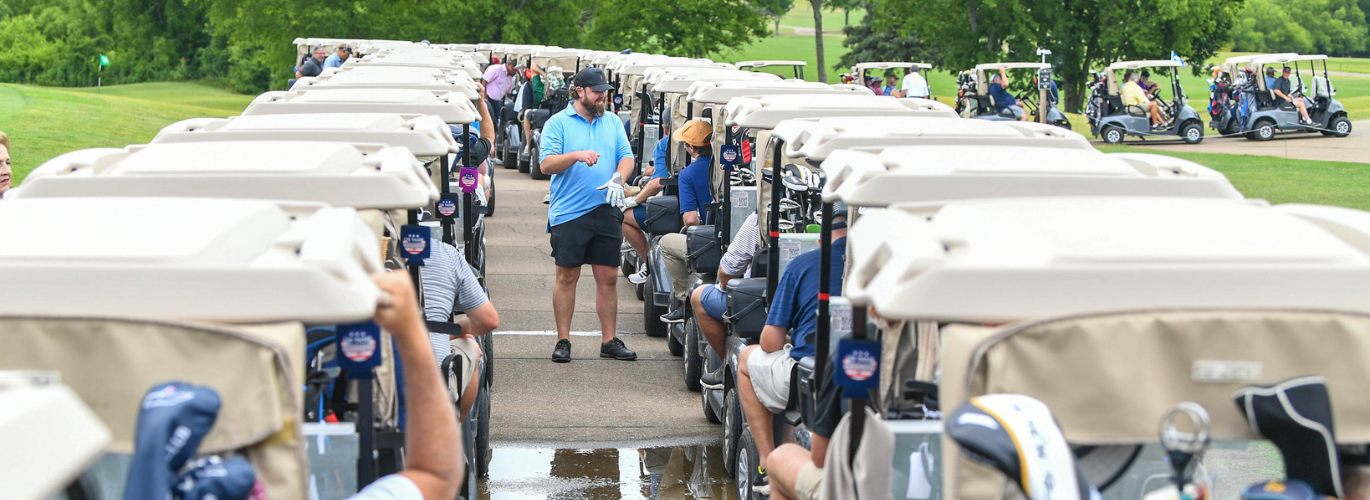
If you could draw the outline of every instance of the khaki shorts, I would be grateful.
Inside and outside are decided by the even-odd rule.
[[[469,386],[475,375],[479,360],[479,347],[475,340],[464,338],[451,339],[452,353],[461,358],[461,372],[446,374],[449,378],[448,391],[453,401],[459,400],[459,394]]]
[[[787,345],[783,349],[775,352],[767,353],[758,348],[748,356],[747,365],[752,385],[761,403],[770,411],[777,414],[785,411],[788,405],[788,399],[790,392],[790,379],[795,360],[789,354],[791,346]]]
[[[810,461],[800,470],[796,478],[796,482],[795,489],[797,500],[818,500],[823,480],[823,469],[816,466]]]

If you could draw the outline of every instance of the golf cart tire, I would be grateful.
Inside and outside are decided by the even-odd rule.
[[[530,173],[531,157],[529,161],[525,161],[521,158],[517,160],[517,168],[520,173],[524,173],[526,174]]]
[[[1191,121],[1180,127],[1180,137],[1188,144],[1198,144],[1203,140],[1204,132],[1201,123],[1197,121]]]
[[[518,154],[517,149],[511,147],[506,133],[502,142],[503,144],[502,166],[506,169],[514,169],[518,167]]]
[[[744,428],[739,438],[733,474],[738,500],[754,499],[756,496],[752,490],[752,486],[754,482],[758,465],[757,460],[757,450],[750,429]]]
[[[493,331],[482,336],[479,342],[485,362],[485,387],[488,389],[493,387],[494,375],[494,360]]]
[[[685,325],[683,348],[684,378],[686,388],[691,391],[701,391],[701,379],[704,361],[699,351],[699,338],[700,334],[696,317],[691,316]],[[711,414],[710,406],[705,403],[706,415]]]
[[[635,287],[635,292],[637,299],[641,301],[645,301],[645,284],[636,284]]]
[[[486,201],[484,215],[486,217],[491,217],[495,214],[496,198],[496,188],[493,168],[488,168],[489,175],[487,175],[487,180],[489,188],[489,194]]]
[[[712,424],[721,424],[722,422],[721,418],[715,411],[710,403],[709,393],[706,391],[699,391],[703,412],[708,422]],[[698,384],[698,379],[696,378],[696,384]]]
[[[1125,131],[1120,127],[1111,125],[1105,127],[1101,132],[1101,136],[1105,143],[1115,145],[1123,143],[1125,138]]]
[[[635,265],[631,260],[627,258],[623,258],[620,266],[620,270],[623,277],[627,277],[630,276],[636,272]]]
[[[1352,124],[1346,116],[1342,115],[1343,116],[1338,116],[1329,122],[1328,128],[1331,132],[1324,132],[1325,135],[1329,135],[1337,137],[1344,137],[1349,136],[1352,131]]]
[[[1227,136],[1236,136],[1241,134],[1240,123],[1235,119],[1229,119],[1228,126],[1224,129],[1220,131],[1222,135]]]
[[[1257,141],[1268,141],[1274,138],[1276,131],[1274,121],[1267,119],[1262,119],[1257,122],[1248,136],[1250,138]]]
[[[724,432],[722,445],[725,458],[724,462],[726,472],[731,476],[735,474],[735,470],[738,452],[738,444],[742,430],[742,424],[743,420],[739,403],[737,388],[731,384],[726,390],[723,409],[724,413]]]
[[[490,439],[491,404],[489,391],[487,387],[477,398],[476,404],[479,410],[478,417],[479,418],[476,437],[475,458],[476,473],[477,477],[488,477],[490,464],[492,456],[492,449]]]
[[[655,295],[654,280],[648,279],[644,286],[644,291],[642,296],[644,297],[644,329],[646,334],[651,337],[663,337],[667,335],[667,324],[661,321],[661,316],[667,313],[666,307],[660,307],[655,305],[653,298]]]
[[[535,180],[542,180],[547,179],[550,177],[543,173],[540,167],[539,150],[540,146],[536,140],[531,144],[530,162],[529,173],[531,178]]]
[[[676,356],[682,356],[686,351],[685,347],[687,344],[677,340],[676,336],[672,334],[667,335],[668,349],[671,355]],[[689,321],[693,321],[692,317],[684,326],[685,330],[680,335],[688,341],[689,331],[688,333]]]

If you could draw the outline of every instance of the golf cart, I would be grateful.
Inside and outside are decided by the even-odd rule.
[[[370,141],[391,139],[439,157],[434,165],[447,167],[446,152],[457,148],[445,125],[432,120],[430,130],[395,131],[396,125],[388,120],[369,120],[379,115],[335,115],[322,117],[348,125],[310,130],[322,115],[274,115],[238,118],[227,124],[228,131],[186,132],[174,125],[161,136],[180,141],[130,147],[83,150],[62,155],[38,167],[22,190],[18,189],[10,196],[18,199],[116,196],[250,198],[289,203],[321,203],[360,210],[372,220],[372,229],[390,242],[384,253],[391,268],[407,267],[401,259],[409,244],[400,247],[399,240],[413,232],[408,226],[428,226],[437,240],[453,241],[450,220],[420,220],[423,208],[442,215],[443,202],[453,198],[440,194],[428,169],[407,148],[385,146]],[[402,412],[386,395],[394,395],[392,382],[374,396],[367,390],[357,395],[364,416],[374,401],[383,423],[376,431],[374,444],[382,456],[382,475],[402,457],[403,435]],[[484,473],[490,457],[488,442],[489,389],[488,368],[477,367],[479,381],[475,407],[464,424],[470,435],[466,452],[471,468],[471,480]],[[336,404],[307,407],[306,420],[319,421],[326,416],[321,408],[331,409],[340,418],[351,413],[341,399],[319,387],[309,386],[318,399]],[[318,137],[336,141],[348,135],[365,134],[367,128],[377,131],[367,143],[321,142]],[[310,329],[311,346],[326,347],[333,332]],[[377,475],[372,463],[362,463],[358,476],[364,485]],[[429,331],[451,333],[453,323],[429,321]],[[234,141],[266,133],[278,136],[270,141]],[[420,284],[419,265],[412,262],[407,266],[416,284]],[[372,446],[370,428],[362,428],[364,447]],[[475,245],[465,244],[466,257],[473,260]],[[463,226],[469,234],[474,222],[466,215]],[[471,205],[463,200],[461,207],[470,215]],[[406,221],[397,220],[402,210],[408,210]],[[483,348],[490,345],[489,339],[481,339]],[[183,158],[201,158],[190,164]]]
[[[460,92],[466,95],[468,99],[473,101],[479,98],[474,80],[463,73],[449,73],[438,77],[401,71],[390,73],[356,73],[346,72],[318,77],[307,77],[299,79],[290,90],[294,92],[303,92],[322,88],[385,89],[411,89],[444,92]]]
[[[312,477],[320,486],[357,487],[354,468],[332,465],[357,458],[358,447],[353,423],[302,426],[306,324],[352,323],[369,320],[382,297],[367,274],[382,269],[377,236],[353,209],[304,204],[292,206],[253,200],[150,198],[8,199],[0,211],[3,227],[42,237],[8,238],[0,243],[0,267],[21,286],[0,288],[0,327],[6,348],[0,350],[0,370],[19,370],[66,385],[90,409],[83,412],[67,398],[48,400],[69,410],[44,423],[64,425],[59,437],[12,449],[28,439],[6,440],[8,450],[24,452],[5,472],[14,474],[69,453],[84,455],[93,444],[104,454],[77,479],[95,499],[120,499],[132,465],[131,455],[149,445],[138,429],[140,408],[151,387],[180,380],[212,389],[221,403],[206,435],[176,431],[180,439],[198,442],[193,454],[245,461],[272,499],[306,500]],[[6,497],[74,471],[56,467],[22,477],[7,476]],[[382,355],[388,361],[374,370],[376,377],[394,379],[393,357]],[[144,429],[171,436],[180,419]],[[317,438],[330,444],[329,452],[306,451]],[[40,426],[24,428],[26,438],[41,438]],[[91,430],[90,410],[108,432]],[[340,434],[336,439],[316,435],[321,426]],[[127,484],[156,489],[138,476]],[[6,403],[6,415],[22,410]],[[170,497],[168,481],[161,495]]]
[[[1249,110],[1241,124],[1241,130],[1245,132],[1248,139],[1262,141],[1271,140],[1278,131],[1294,132],[1318,132],[1328,136],[1345,137],[1351,133],[1352,125],[1342,104],[1335,97],[1337,88],[1332,84],[1327,68],[1326,55],[1298,55],[1276,54],[1254,58],[1245,64],[1249,75],[1253,75],[1241,89],[1243,95],[1252,97],[1244,111]],[[1276,74],[1280,73],[1280,67],[1291,68],[1290,97],[1304,100],[1312,124],[1302,124],[1297,109],[1292,103],[1277,98],[1262,76],[1266,68],[1276,68]],[[1311,89],[1305,82],[1301,70],[1313,76]],[[1316,75],[1321,62],[1322,76]]]
[[[743,71],[753,72],[767,68],[783,68],[787,67],[792,68],[793,79],[804,80],[804,69],[808,62],[795,60],[759,60],[757,61],[744,61],[735,63],[736,69]],[[778,73],[772,73],[784,77]]]
[[[559,49],[542,49],[533,53],[531,63],[537,66],[543,74],[539,80],[546,89],[549,85],[549,77],[556,84],[551,93],[544,90],[544,99],[536,103],[532,79],[526,80],[518,92],[510,92],[504,108],[504,119],[507,120],[502,132],[504,138],[503,155],[505,168],[516,168],[523,173],[529,173],[533,179],[546,179],[551,176],[542,173],[536,147],[540,142],[541,131],[547,120],[570,104],[573,96],[570,84],[574,76],[583,65],[577,50]],[[525,136],[521,115],[513,110],[517,108],[512,100],[522,98],[522,111],[529,123],[528,135]]]
[[[1248,83],[1245,65],[1253,59],[1269,55],[1298,55],[1293,53],[1283,53],[1281,54],[1254,54],[1230,57],[1212,69],[1212,77],[1208,81],[1210,90],[1209,113],[1211,118],[1209,126],[1220,134],[1226,136],[1233,136],[1241,133],[1241,126],[1250,110],[1245,105],[1243,93],[1238,90]]]
[[[996,112],[995,108],[999,104],[988,94],[992,72],[996,74],[1001,67],[1006,73],[1016,70],[1033,70],[1030,80],[1015,78],[1019,85],[1010,85],[1010,87],[1024,89],[1015,93],[1017,99],[1023,103],[1025,112],[1030,114],[1037,122],[1059,126],[1068,129],[1072,128],[1065,114],[1057,108],[1059,104],[1050,89],[1053,85],[1050,64],[1038,62],[1012,62],[1008,63],[987,63],[978,65],[958,77],[958,112],[964,117],[996,121],[1001,120],[1016,120],[1008,111]],[[1022,85],[1026,81],[1036,82],[1032,85]],[[1045,107],[1046,113],[1040,112]]]
[[[941,207],[898,205],[858,223],[866,235],[898,229],[875,237],[874,260],[852,270],[853,282],[885,322],[926,324],[941,340],[940,355],[917,361],[941,372],[940,401],[950,439],[931,439],[933,455],[945,461],[913,481],[941,491],[942,498],[1001,498],[1006,482],[993,460],[974,465],[962,458],[964,449],[984,449],[959,434],[961,404],[988,393],[1020,394],[1036,398],[1050,408],[1089,483],[1111,498],[1140,498],[1179,480],[1233,495],[1244,486],[1216,483],[1198,465],[1209,439],[1229,457],[1253,440],[1270,439],[1284,459],[1260,457],[1267,463],[1284,462],[1291,490],[1296,480],[1313,486],[1319,496],[1342,496],[1341,474],[1357,475],[1370,430],[1365,428],[1367,410],[1356,394],[1365,373],[1368,298],[1356,283],[1367,271],[1365,212],[1333,207],[1289,205],[1273,207],[1199,199],[1083,198],[1079,199],[1021,199],[951,203]],[[1157,424],[1170,410],[1184,403],[1198,416],[1187,443]],[[1302,397],[1295,386],[1324,385],[1321,401]],[[1320,384],[1290,384],[1295,377],[1324,377]],[[896,455],[913,450],[897,442]],[[906,480],[896,472],[895,492]],[[1058,484],[1074,482],[1058,475]]]
[[[925,63],[899,62],[864,62],[852,66],[848,75],[849,80],[845,83],[865,84],[867,73],[873,71],[889,71],[899,69],[903,69],[906,75],[916,69],[922,71],[926,71],[932,69],[932,65]],[[901,78],[905,75],[896,75]]]
[[[363,67],[394,67],[437,68],[452,71],[460,71],[473,79],[479,79],[482,75],[479,64],[471,58],[469,54],[441,51],[396,51],[351,58],[338,69],[345,70]]]
[[[1148,137],[1175,136],[1190,144],[1197,144],[1203,140],[1204,130],[1200,115],[1186,102],[1188,98],[1179,82],[1179,68],[1184,66],[1184,62],[1171,60],[1120,61],[1107,67],[1105,80],[1091,90],[1090,100],[1099,103],[1096,114],[1088,116],[1091,132],[1096,137],[1102,137],[1107,144],[1121,144],[1129,134],[1144,139]],[[1171,100],[1167,103],[1162,96],[1160,87],[1148,94],[1149,101],[1157,103],[1165,123],[1163,128],[1153,128],[1145,105],[1124,106],[1117,81],[1120,72],[1138,72],[1145,68],[1157,69],[1159,75],[1169,69]]]

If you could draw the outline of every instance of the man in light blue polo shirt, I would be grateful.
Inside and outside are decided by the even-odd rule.
[[[600,68],[588,68],[575,75],[573,82],[575,97],[572,104],[548,120],[544,126],[540,144],[540,165],[544,173],[552,174],[548,222],[552,251],[558,271],[553,296],[553,306],[558,338],[552,357],[555,362],[570,362],[570,327],[573,315],[576,289],[582,265],[590,264],[596,283],[596,309],[602,332],[601,357],[635,361],[637,355],[616,338],[617,283],[622,237],[623,209],[626,205],[623,182],[634,169],[634,159],[629,141],[619,118],[605,113],[610,86]]]

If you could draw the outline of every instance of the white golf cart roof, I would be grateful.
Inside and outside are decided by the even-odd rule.
[[[292,44],[298,46],[335,46],[343,44],[348,44],[352,47],[368,41],[361,39],[318,38],[314,38],[300,37],[293,40]]]
[[[59,384],[34,385],[6,379],[18,378],[26,372],[0,372],[0,422],[0,442],[7,444],[0,458],[5,465],[0,471],[0,481],[4,481],[7,498],[18,500],[43,500],[53,498],[76,479],[99,458],[112,438],[110,430],[70,388]]]
[[[837,150],[852,149],[873,152],[889,147],[908,145],[958,145],[972,147],[987,145],[1063,148],[1094,150],[1087,138],[1080,134],[1054,126],[1032,122],[967,120],[920,116],[864,116],[791,119],[778,122],[770,135],[786,142],[786,156],[804,158],[813,163],[822,162]]]
[[[1022,140],[1008,138],[994,139],[987,136],[979,146],[969,148],[962,144],[907,146],[890,146],[877,153],[849,150],[833,151],[821,165],[827,178],[822,195],[826,201],[842,201],[852,206],[882,207],[901,202],[943,203],[953,200],[1013,197],[1110,196],[1152,196],[1218,198],[1240,200],[1242,196],[1220,172],[1186,160],[1155,154],[1105,154],[1091,148],[1021,145]],[[1050,139],[1043,137],[1034,141],[1068,144],[1072,139]]]
[[[1231,71],[1234,69],[1246,64],[1254,59],[1269,56],[1293,56],[1297,53],[1273,53],[1271,54],[1251,54],[1240,56],[1236,56],[1230,57],[1222,62],[1218,67],[1225,71]]]
[[[446,44],[434,44],[434,47],[436,47],[448,50],[462,52],[474,52],[478,49],[476,44],[455,43],[450,43]]]
[[[797,118],[815,118],[833,116],[925,116],[948,118],[956,118],[955,111],[941,109],[931,110],[918,109],[917,103],[907,103],[900,100],[852,93],[848,94],[785,94],[756,97],[740,97],[729,100],[725,108],[727,125],[748,128],[772,129],[781,121]]]
[[[479,119],[479,114],[467,96],[458,92],[436,92],[428,90],[404,89],[320,89],[299,92],[279,91],[266,92],[255,98],[243,112],[244,116],[272,114],[343,113],[385,113],[435,115],[448,124],[473,123]]]
[[[751,81],[776,82],[784,80],[779,75],[763,72],[749,72],[730,70],[724,70],[719,72],[698,74],[681,74],[667,73],[660,77],[655,83],[649,82],[654,92],[665,93],[684,94],[688,92],[695,82],[704,81],[712,82],[735,81]]]
[[[362,143],[376,143],[405,148],[417,157],[435,157],[461,151],[448,126],[439,117],[428,115],[408,115],[369,113],[315,113],[307,114],[255,115],[226,118],[198,118],[179,121],[163,128],[151,142],[152,144],[259,141],[312,141]]]
[[[438,199],[438,191],[424,166],[406,148],[339,142],[275,141],[174,143],[80,150],[58,156],[36,168],[25,181],[22,189],[14,189],[6,198],[98,197],[121,196],[228,198],[275,200],[318,203],[362,209],[412,209],[426,206]]]
[[[874,96],[873,92],[867,88],[855,85],[833,85],[817,82],[793,81],[769,81],[765,80],[753,81],[745,80],[741,81],[697,81],[687,91],[687,101],[710,104],[727,104],[732,98],[751,96],[787,94],[848,94],[864,96]]]
[[[642,61],[631,61],[622,65],[616,71],[617,74],[626,75],[644,75],[649,69],[663,67],[690,67],[707,68],[736,69],[736,67],[728,63],[723,63],[708,61],[702,61],[685,58],[669,58],[661,60],[655,59],[650,59]]]
[[[355,65],[324,69],[319,76],[324,77],[342,73],[401,75],[414,75],[432,78],[444,78],[450,75],[459,74],[473,79],[480,78],[480,72],[474,65],[457,67],[440,65],[422,66],[393,66],[369,64],[360,64]]]
[[[455,60],[443,58],[419,57],[404,55],[397,55],[389,57],[374,57],[370,56],[349,59],[338,69],[346,71],[364,69],[383,69],[429,68],[454,72],[459,71],[474,79],[480,78],[481,74],[476,62],[469,59]]]
[[[381,269],[379,238],[351,208],[302,207],[291,213],[268,201],[219,199],[106,197],[102,198],[13,199],[0,206],[0,225],[20,236],[0,240],[0,269],[16,286],[0,287],[0,315],[46,316],[78,314],[85,317],[126,318],[168,318],[242,324],[287,321],[328,323],[364,320],[373,315],[380,294],[368,275]]]
[[[1170,67],[1183,67],[1185,64],[1179,61],[1169,60],[1140,60],[1138,61],[1122,61],[1111,64],[1108,68],[1110,71],[1127,70],[1131,70],[1147,68]]]
[[[755,76],[755,73],[740,71],[735,69],[708,67],[660,67],[650,68],[643,73],[643,78],[649,85],[653,85],[665,78],[713,75],[738,75]]]
[[[882,242],[851,279],[887,318],[979,323],[996,323],[1103,311],[1177,309],[1301,309],[1370,312],[1370,296],[1363,285],[1370,276],[1370,213],[1337,207],[1294,205],[1270,207],[1228,201],[1172,198],[1096,198],[1022,199],[962,202],[945,205],[930,220],[922,209],[899,206],[863,217],[854,224],[852,236]]]
[[[556,66],[562,67],[565,72],[575,72],[578,65],[585,66],[580,62],[582,50],[576,49],[545,48],[536,50],[531,53],[533,63],[540,67],[545,68]]]
[[[807,67],[807,61],[789,60],[756,60],[754,61],[745,61],[734,63],[736,68],[742,70],[752,68],[760,69],[761,68],[776,66],[791,67]]]
[[[409,89],[454,92],[460,92],[472,101],[479,98],[474,81],[466,74],[452,74],[439,78],[415,74],[359,73],[344,73],[314,78],[305,77],[297,80],[291,91],[306,91],[323,88],[390,89]]]
[[[1318,54],[1319,55],[1297,54],[1270,54],[1252,58],[1247,65],[1253,68],[1258,68],[1265,65],[1276,64],[1284,64],[1301,61],[1309,61],[1326,60],[1329,56]]]
[[[1006,62],[1002,63],[985,63],[974,66],[974,70],[978,71],[991,70],[996,70],[1001,67],[1007,69],[1034,69],[1049,68],[1052,66],[1048,63],[1034,62]]]
[[[906,68],[932,69],[932,65],[927,63],[907,62],[864,62],[852,66],[850,70],[853,73],[864,73],[868,70],[895,69]]]

